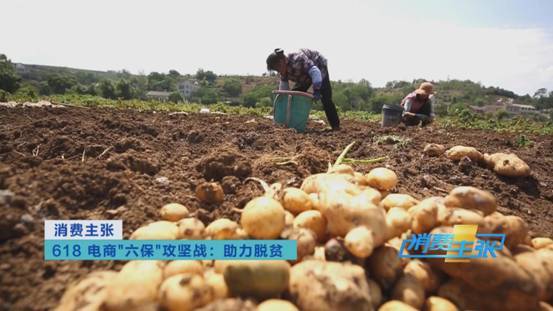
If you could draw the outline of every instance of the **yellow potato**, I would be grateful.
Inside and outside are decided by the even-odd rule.
[[[400,207],[406,209],[408,209],[415,205],[419,203],[418,200],[407,194],[403,194],[393,193],[395,194],[390,194],[385,197],[381,202],[380,205],[386,209],[387,210],[388,210],[393,207]]]
[[[377,309],[380,304],[382,303],[383,299],[382,295],[382,291],[380,287],[377,282],[371,279],[367,279],[367,282],[369,286],[369,291],[371,298],[371,302],[373,306],[374,309]]]
[[[349,231],[344,240],[346,248],[355,256],[359,258],[367,258],[372,254],[374,246],[373,236],[370,230],[363,226],[359,226]]]
[[[371,170],[367,175],[367,179],[368,185],[372,187],[382,191],[386,191],[390,190],[396,186],[398,182],[398,178],[396,174],[391,170],[387,168],[379,167],[381,168],[376,168]]]
[[[223,299],[229,297],[229,291],[224,279],[224,275],[214,272],[216,271],[209,271],[203,276],[207,284],[212,290],[215,299]]]
[[[206,236],[207,236],[214,240],[225,240],[240,239],[239,231],[239,225],[235,222],[231,220],[224,218],[220,218],[211,223],[206,227],[205,232]]]
[[[398,255],[398,251],[394,247],[388,246],[381,246],[376,249],[372,255],[368,258],[367,265],[371,278],[378,282],[378,283],[384,291],[389,290],[403,272],[402,267],[402,263]]]
[[[424,148],[423,153],[429,156],[441,156],[446,150],[445,146],[444,145],[431,143],[432,144],[427,144]]]
[[[188,209],[183,205],[178,203],[170,203],[163,206],[160,211],[160,215],[163,220],[172,221],[174,222],[186,217],[188,217],[189,213]]]
[[[379,311],[417,311],[417,309],[401,301],[397,300],[390,300],[382,305],[378,310]]]
[[[310,211],[306,211],[299,214],[294,220],[293,226],[297,228],[303,228],[308,229],[314,232],[317,240],[322,241],[326,238],[326,219],[322,216],[321,212],[314,210]]]
[[[284,208],[288,211],[295,215],[313,208],[311,197],[301,189],[289,187],[284,189],[283,192],[281,201]]]
[[[264,301],[260,304],[258,305],[256,310],[259,311],[299,311],[297,307],[289,301],[280,299],[270,299]]]
[[[535,249],[539,249],[553,246],[553,239],[545,237],[536,237],[531,240],[532,245]]]
[[[178,235],[178,239],[199,240],[204,238],[204,233],[205,227],[203,223],[199,219],[193,218],[185,218],[177,221]]]
[[[243,210],[240,222],[243,228],[248,235],[256,239],[275,239],[279,237],[285,226],[285,216],[284,209],[278,201],[268,197],[258,197],[247,203]]]
[[[173,240],[177,239],[178,235],[178,229],[176,224],[172,222],[166,221],[158,221],[149,224],[138,229],[131,235],[130,239],[137,240]]]
[[[496,210],[496,199],[490,192],[478,189],[474,187],[466,186],[461,186],[453,189],[445,199],[444,204],[448,207],[457,207],[461,208],[474,210],[478,210],[484,213],[484,215],[488,215],[492,213]]]
[[[415,308],[420,309],[424,303],[425,299],[425,293],[423,285],[414,277],[411,275],[405,273],[398,281],[395,285],[392,294],[392,298],[398,300],[402,301],[411,306]]]
[[[129,261],[122,269],[111,281],[106,288],[106,297],[103,306],[104,309],[110,311],[136,310],[142,308],[141,310],[152,309],[157,303],[158,289],[162,282],[163,278],[163,263],[159,261]]]
[[[328,173],[343,174],[350,175],[354,175],[355,173],[355,172],[351,166],[346,164],[338,164],[340,165],[336,165],[332,166],[328,172]]]
[[[159,290],[159,301],[163,307],[170,311],[186,311],[193,310],[199,307],[206,305],[214,299],[214,295],[212,290],[205,280],[202,275],[192,274],[179,274],[170,277],[164,281]]]
[[[391,239],[395,237],[399,236],[406,231],[410,229],[412,223],[412,219],[410,214],[404,208],[398,207],[394,207],[389,209],[386,216],[387,232],[387,240]]]
[[[430,296],[426,301],[424,305],[423,311],[457,311],[458,309],[452,302],[444,298],[436,296]]]
[[[440,208],[440,206],[443,206],[443,198],[439,197],[431,197],[423,200],[419,203],[408,210],[408,211],[412,218],[412,223],[411,228],[413,232],[417,234],[431,231],[435,226],[439,225],[438,217]]]
[[[503,153],[496,153],[491,155],[485,154],[484,159],[487,165],[491,168],[499,175],[513,177],[525,177],[530,175],[530,167],[521,159],[517,155],[510,153],[509,154]]]
[[[164,268],[164,280],[171,276],[184,273],[195,274],[203,274],[203,266],[200,261],[194,260],[176,260],[168,263]]]
[[[113,271],[100,271],[91,273],[79,282],[70,286],[63,295],[59,304],[54,311],[94,310],[99,310],[105,299],[106,295],[106,288],[115,277],[117,273]]]
[[[471,161],[478,162],[482,161],[483,160],[483,156],[477,149],[473,147],[459,146],[454,146],[446,151],[446,157],[450,159],[451,160],[458,161],[465,157],[468,157]]]
[[[404,267],[404,274],[412,276],[420,282],[427,293],[432,293],[436,292],[441,282],[439,274],[431,268],[431,267],[428,263],[417,260],[412,260]]]

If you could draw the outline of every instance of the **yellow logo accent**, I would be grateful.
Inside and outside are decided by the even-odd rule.
[[[474,247],[476,240],[476,236],[478,225],[455,225],[453,233],[453,242],[460,242],[464,241],[474,243],[472,244]],[[446,258],[445,257],[445,262],[470,262],[470,259]],[[450,255],[454,256],[459,255],[459,251],[455,250],[451,250],[447,252],[448,257]],[[473,250],[473,247],[465,248],[464,252],[468,252]]]

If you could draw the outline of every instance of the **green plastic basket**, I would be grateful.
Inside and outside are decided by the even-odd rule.
[[[312,104],[313,98],[312,94],[298,91],[288,91],[280,90],[278,91],[273,91],[274,96],[273,107],[273,118],[274,122],[284,125],[290,128],[294,128],[299,132],[304,132],[307,124]]]

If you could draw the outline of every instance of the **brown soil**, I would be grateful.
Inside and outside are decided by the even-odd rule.
[[[194,114],[177,114],[81,108],[0,108],[0,310],[45,310],[54,308],[68,283],[95,269],[117,269],[123,262],[44,262],[43,257],[43,219],[124,219],[125,238],[142,224],[160,219],[157,211],[164,203],[179,202],[196,211],[199,218],[206,223],[219,217],[239,218],[233,208],[242,206],[254,196],[262,193],[257,184],[243,181],[248,176],[259,177],[269,182],[281,182],[296,186],[309,174],[325,171],[329,161],[334,161],[343,148],[352,141],[358,141],[347,156],[355,158],[373,158],[387,155],[390,159],[378,164],[356,166],[357,171],[367,172],[371,167],[387,165],[399,174],[400,183],[395,191],[411,194],[419,198],[434,195],[442,195],[456,185],[470,185],[491,191],[498,199],[501,213],[520,215],[527,221],[534,236],[553,236],[553,137],[530,136],[534,146],[518,148],[514,145],[516,135],[474,130],[448,130],[440,128],[382,129],[375,123],[345,121],[340,132],[325,131],[319,124],[310,124],[310,130],[303,134],[275,126],[267,119],[237,116]],[[430,142],[443,144],[449,147],[458,144],[477,147],[482,152],[513,151],[532,167],[532,177],[517,179],[498,177],[488,169],[469,162],[455,163],[444,158],[429,158],[422,155],[424,145]],[[225,202],[220,206],[200,204],[194,196],[195,186],[206,179],[220,181],[226,193]],[[409,143],[399,144],[380,138],[385,135],[394,135],[410,139]]]

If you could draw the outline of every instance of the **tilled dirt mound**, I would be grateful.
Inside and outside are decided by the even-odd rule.
[[[262,193],[257,184],[244,182],[247,177],[254,176],[273,182],[299,186],[303,178],[311,174],[325,171],[347,144],[357,141],[347,157],[365,159],[388,156],[386,160],[378,164],[360,165],[355,169],[366,172],[373,167],[386,165],[398,173],[400,180],[396,192],[405,192],[421,198],[432,195],[443,195],[456,185],[470,185],[491,191],[498,199],[500,212],[521,216],[529,223],[532,235],[553,237],[553,137],[529,136],[534,145],[517,148],[515,142],[518,135],[472,130],[451,130],[434,127],[381,129],[378,124],[345,120],[341,132],[331,132],[313,123],[306,134],[274,126],[269,119],[208,114],[176,114],[81,108],[0,108],[0,310],[48,310],[55,306],[68,283],[95,269],[109,269],[119,267],[123,262],[44,262],[43,257],[43,219],[123,219],[125,237],[141,225],[159,219],[158,210],[164,203],[175,202],[185,204],[205,223],[222,216],[238,220],[239,214],[233,209],[242,207],[249,199]],[[430,142],[448,146],[461,145],[473,146],[487,153],[510,151],[515,153],[530,165],[533,176],[526,178],[500,178],[488,169],[466,161],[455,163],[443,157],[431,158],[423,156],[422,149]],[[216,180],[222,184],[226,194],[225,201],[221,206],[199,204],[194,195],[195,186],[203,180]]]

